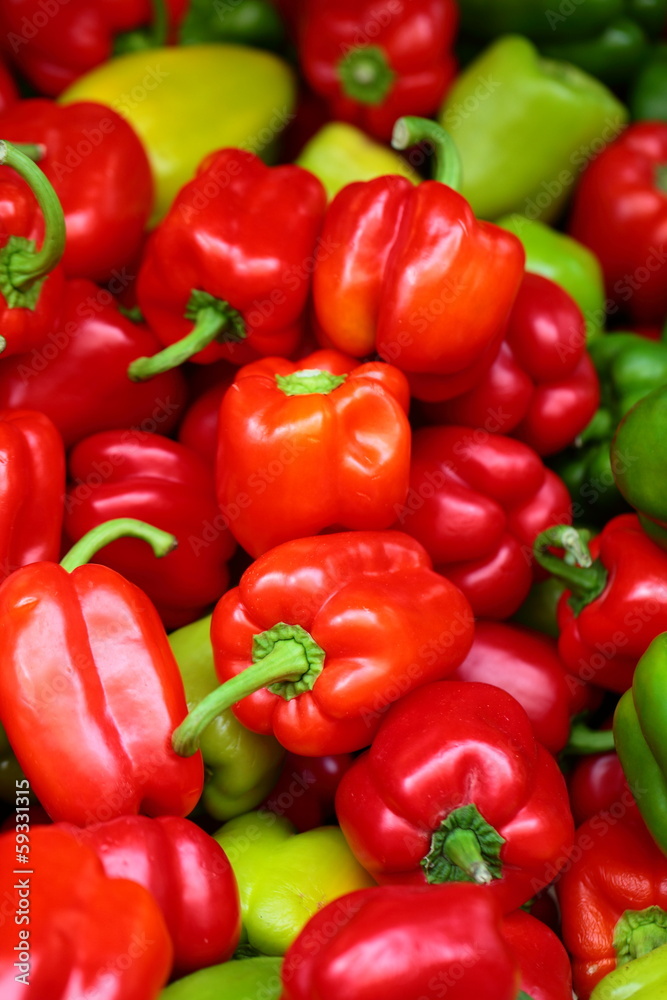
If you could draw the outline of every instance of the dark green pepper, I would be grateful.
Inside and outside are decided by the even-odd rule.
[[[550,58],[570,63],[575,65],[612,87],[620,87],[634,79],[650,53],[649,40],[645,32],[636,21],[623,17],[610,23],[597,35],[591,38],[570,41],[544,42],[539,44],[540,52]]]
[[[217,4],[207,0],[191,0],[179,33],[179,43],[185,45],[212,42],[226,42],[242,44],[278,51],[285,42],[284,25],[276,8],[267,0],[240,0]]]
[[[636,509],[644,530],[659,544],[667,550],[667,497],[665,491],[665,474],[667,467],[667,383],[640,399],[626,414],[617,429],[611,445],[611,459],[616,485],[627,502]]]
[[[622,18],[631,20],[651,37],[659,36],[667,19],[667,0],[457,0],[460,10],[462,35],[488,40],[505,33],[521,34],[537,42],[551,45],[583,40],[593,40],[602,35],[610,25]]]
[[[610,446],[619,422],[637,402],[659,386],[667,384],[667,342],[649,340],[634,333],[612,333],[594,340],[589,346],[589,352],[600,377],[601,405],[591,422],[579,436],[573,446],[554,458],[550,464],[566,483],[573,499],[575,518],[601,523],[626,509],[615,482],[616,474],[623,475],[624,467],[635,468],[629,449],[624,457],[618,452],[612,463]]]
[[[265,798],[277,781],[285,751],[272,736],[259,735],[248,730],[237,720],[231,710],[225,710],[205,730],[200,743],[205,766],[206,777],[201,803],[208,814],[218,820],[227,820],[253,809]],[[210,616],[173,632],[169,637],[183,679],[189,712],[211,691],[219,687],[220,683],[215,672],[210,635]]]
[[[256,957],[238,961],[231,961],[224,964],[203,969],[171,984],[160,993],[159,1000],[277,1000],[281,993],[280,969],[283,959],[272,957]]]
[[[629,106],[633,120],[667,121],[667,45],[662,44],[655,47],[648,61],[637,77],[629,97]]]
[[[4,729],[0,725],[0,801],[14,804],[16,793],[16,782],[21,780],[25,777],[12,750]]]

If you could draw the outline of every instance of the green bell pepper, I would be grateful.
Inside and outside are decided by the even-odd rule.
[[[590,1000],[667,1000],[667,943],[618,968],[604,978],[593,990]]]
[[[386,175],[400,175],[418,185],[422,179],[403,158],[384,146],[370,139],[364,132],[352,125],[338,122],[332,122],[323,126],[303,148],[296,162],[316,175],[326,188],[330,200],[345,186],[356,181],[365,181]]]
[[[645,531],[663,548],[667,548],[667,500],[664,487],[665,471],[667,464],[667,383],[666,378],[660,386],[641,398],[626,414],[617,429],[611,444],[611,462],[616,485],[627,502],[636,509]]]
[[[281,994],[280,970],[282,962],[280,958],[264,957],[257,957],[239,961],[232,961],[198,971],[167,986],[159,995],[159,1000],[277,1000]]]
[[[516,623],[537,630],[555,638],[559,636],[560,632],[557,621],[557,606],[566,585],[559,581],[554,576],[549,579],[533,584],[527,598],[511,620]]]
[[[233,868],[239,888],[243,925],[242,939],[262,953],[276,956],[284,953],[314,913],[330,902],[349,892],[375,885],[374,881],[355,859],[339,827],[322,827],[299,834],[288,820],[268,812],[253,812],[229,821],[214,836],[226,853]]]
[[[215,4],[208,0],[190,0],[186,14],[179,31],[179,43],[185,45],[213,42],[230,42],[277,50],[285,43],[285,29],[277,9],[267,0],[238,0],[232,3]]]
[[[206,773],[202,804],[207,813],[219,821],[230,819],[256,807],[269,793],[277,781],[285,753],[274,737],[256,734],[245,728],[229,709],[222,712],[206,729],[200,743]],[[210,616],[171,633],[169,639],[183,679],[189,712],[220,683],[215,672],[210,635]]]
[[[659,386],[667,384],[667,342],[649,340],[637,334],[619,332],[600,337],[589,345],[589,352],[600,378],[601,404],[590,423],[578,437],[574,445],[558,455],[549,463],[566,483],[573,499],[576,518],[602,523],[626,508],[615,482],[615,474],[622,475],[625,466],[635,475],[635,464],[629,449],[625,457],[617,454],[613,467],[610,447],[616,429],[624,415],[640,400]]]
[[[441,124],[449,131],[458,148],[464,169],[461,190],[479,217],[492,220],[513,211],[532,219],[552,220],[559,215],[579,175],[589,161],[620,134],[627,119],[627,110],[601,82],[571,65],[541,58],[533,44],[524,37],[506,36],[497,40],[461,73],[450,90],[439,116]]]
[[[487,0],[458,0],[461,18],[461,34],[489,40],[501,34],[515,33],[524,35],[534,40],[552,43],[564,43],[586,39],[594,39],[620,18],[628,18],[652,37],[659,35],[667,18],[667,0],[573,0]]]
[[[526,254],[526,270],[554,281],[567,291],[578,304],[586,321],[587,341],[603,332],[606,317],[604,280],[601,266],[596,256],[585,246],[566,234],[561,233],[538,221],[531,220],[515,212],[496,221],[499,226],[513,233],[522,241]]]
[[[621,87],[634,79],[649,55],[650,45],[647,35],[637,22],[627,17],[622,17],[610,23],[595,37],[569,41],[543,42],[539,44],[540,52],[547,57],[571,63],[612,87]]]
[[[179,189],[193,177],[197,167],[208,154],[222,147],[243,147],[269,160],[273,153],[276,138],[293,116],[295,101],[295,77],[288,64],[269,52],[228,44],[210,44],[139,51],[110,60],[80,78],[59,97],[59,102],[93,101],[112,107],[132,125],[144,143],[156,180],[156,202],[152,222],[156,223],[165,215]]]
[[[648,61],[636,78],[629,97],[629,106],[633,120],[667,121],[667,44],[656,45]]]
[[[638,663],[633,676],[632,688],[621,697],[614,715],[613,732],[616,749],[626,778],[649,832],[663,853],[667,853],[667,633],[662,633],[653,640]]]

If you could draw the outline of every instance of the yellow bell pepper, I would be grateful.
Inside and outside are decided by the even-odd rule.
[[[152,225],[165,215],[179,189],[192,178],[200,162],[213,151],[225,147],[242,147],[269,160],[277,137],[293,116],[296,90],[293,72],[283,60],[271,53],[237,45],[210,44],[147,50],[133,53],[110,60],[80,78],[58,98],[61,103],[94,101],[111,107],[131,124],[145,145],[156,181],[156,201]]]

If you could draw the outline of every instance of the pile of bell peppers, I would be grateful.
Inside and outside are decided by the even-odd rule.
[[[0,998],[10,1000],[379,1000],[659,1000],[667,989],[667,0],[98,0],[8,0],[0,4]]]

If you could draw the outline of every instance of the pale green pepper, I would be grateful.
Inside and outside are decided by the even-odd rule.
[[[134,127],[145,146],[156,182],[156,200],[153,224],[164,216],[179,189],[192,178],[199,164],[211,152],[224,147],[241,147],[270,160],[278,136],[293,116],[295,101],[295,82],[293,72],[282,59],[268,52],[231,44],[211,44],[145,50],[114,58],[81,77],[59,97],[59,102],[93,101],[112,107]]]
[[[265,955],[283,955],[313,914],[330,902],[350,892],[375,885],[374,881],[355,859],[339,827],[322,827],[300,834],[288,820],[268,812],[252,812],[227,822],[214,836],[223,848],[233,868],[239,888],[243,925],[242,939]]]
[[[608,975],[596,986],[591,995],[591,1000],[663,1000],[667,1000],[667,944],[664,944],[642,956],[621,966]]]
[[[246,729],[229,709],[219,714],[203,733],[200,744],[205,766],[205,784],[201,802],[207,813],[218,820],[230,819],[256,807],[269,793],[277,781],[285,751],[272,736],[256,734]],[[220,685],[215,671],[210,636],[210,616],[171,633],[169,639],[183,679],[189,712],[208,694]]]
[[[219,965],[200,970],[171,984],[160,993],[159,1000],[277,1000],[281,993],[280,967],[281,959],[265,957],[256,957],[240,961],[232,961]]]

